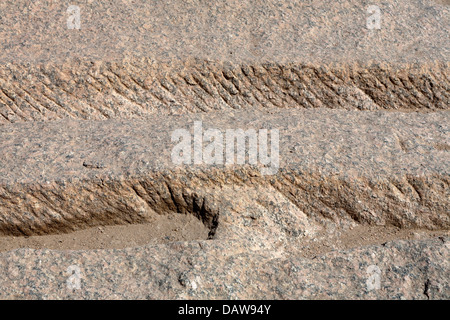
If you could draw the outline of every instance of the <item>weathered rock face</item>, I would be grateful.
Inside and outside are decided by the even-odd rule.
[[[263,109],[267,107],[294,108],[340,108],[344,109],[421,111],[448,110],[449,93],[448,70],[448,31],[449,19],[447,6],[427,1],[387,1],[374,9],[357,0],[327,1],[256,1],[252,0],[214,1],[122,1],[115,5],[101,1],[87,1],[79,3],[80,29],[68,29],[67,23],[71,21],[65,3],[46,1],[34,4],[21,0],[12,5],[7,2],[0,4],[0,13],[12,19],[4,19],[5,26],[0,33],[0,123],[50,120],[64,118],[91,119],[125,118],[152,119],[155,114],[174,114],[232,109]],[[379,17],[380,25],[371,25]]]
[[[380,5],[382,27],[373,29],[366,24],[371,12],[357,1],[266,1],[189,2],[143,1],[124,2],[117,6],[92,0],[81,5],[81,30],[67,29],[67,8],[59,3],[28,4],[24,1],[0,4],[0,13],[23,12],[0,29],[0,56],[0,244],[11,239],[31,237],[23,249],[0,253],[0,298],[48,298],[205,299],[209,298],[286,299],[446,299],[450,298],[448,255],[450,219],[450,147],[448,9],[446,2],[400,1]],[[190,216],[203,227],[198,238],[183,242],[162,241],[135,248],[69,251],[32,249],[34,236],[55,237],[80,231],[117,225],[158,224],[158,217]],[[35,32],[23,31],[25,20]]]
[[[325,109],[298,111],[273,109],[271,113],[242,111],[229,113],[218,112],[191,116],[159,117],[153,121],[77,121],[35,122],[0,128],[2,139],[0,146],[3,151],[0,186],[2,216],[0,220],[0,230],[3,234],[28,235],[72,230],[100,224],[148,221],[153,215],[167,211],[200,215],[209,224],[227,207],[239,217],[249,210],[267,209],[272,212],[277,206],[268,203],[291,203],[290,208],[280,209],[279,219],[297,218],[324,224],[331,222],[342,226],[354,223],[395,226],[409,228],[446,229],[450,226],[449,213],[449,177],[450,161],[445,148],[449,148],[449,113],[411,114],[379,112],[334,111]],[[263,175],[260,164],[250,165],[225,164],[231,159],[227,151],[230,146],[226,135],[229,128],[258,131],[262,129],[279,130],[278,150],[268,168],[271,174]],[[176,130],[185,129],[189,134],[189,153],[199,134],[193,130],[196,123],[202,126],[200,135],[213,128],[223,133],[221,154],[224,164],[206,165],[207,146],[213,144],[202,137],[204,153],[198,165],[193,157],[188,165],[176,165],[173,151],[178,142],[171,139]],[[271,142],[274,137],[255,135],[260,148],[264,138]],[[291,224],[299,226],[300,220]],[[253,233],[244,230],[243,235]]]
[[[68,11],[69,3],[46,1],[31,3],[25,0],[0,3],[0,10],[6,19],[2,19],[0,62],[29,62],[33,64],[60,63],[77,58],[92,61],[119,61],[126,56],[150,58],[158,62],[184,61],[196,58],[215,61],[288,63],[297,62],[326,64],[330,63],[357,62],[366,65],[372,63],[405,64],[438,62],[448,62],[448,5],[438,1],[419,0],[399,1],[389,0],[377,3],[362,2],[357,0],[312,0],[272,1],[242,0],[214,1],[197,0],[181,1],[148,1],[144,0],[107,2],[96,0],[78,1],[80,23],[77,27],[77,10]]]
[[[448,284],[437,277],[448,273],[446,240],[404,243],[362,249],[334,254],[339,262],[336,266],[327,255],[313,262],[301,257],[307,242],[330,239],[358,226],[378,226],[446,232],[449,228],[449,203],[448,112],[412,113],[365,112],[321,109],[299,111],[272,109],[271,113],[239,111],[174,117],[168,116],[146,121],[129,120],[85,121],[64,120],[44,123],[35,122],[3,126],[0,131],[3,138],[1,148],[11,161],[4,157],[0,184],[1,234],[18,236],[67,232],[94,226],[151,222],[160,214],[194,214],[209,230],[208,241],[199,241],[179,246],[207,246],[211,252],[200,258],[184,251],[185,259],[195,259],[201,272],[177,264],[165,280],[167,287],[149,295],[147,290],[126,294],[119,286],[110,289],[109,297],[236,298],[264,297],[279,298],[370,298],[425,298],[434,282],[434,298],[448,297]],[[215,129],[225,133],[228,128],[268,128],[279,130],[279,166],[269,175],[261,175],[261,165],[175,165],[172,152],[177,142],[171,140],[173,132],[182,128],[191,132],[195,123],[201,123],[204,131]],[[135,260],[160,273],[151,261],[141,262],[139,248],[132,254],[126,250],[86,252],[86,263],[96,265],[102,256],[111,257],[111,272],[118,272],[116,281],[125,275],[120,256],[136,255]],[[369,276],[365,269],[372,264],[383,269],[386,289],[382,292],[356,291]],[[406,278],[391,273],[399,268],[390,259],[395,256],[404,264],[430,259],[437,265],[432,277],[418,266],[403,272]],[[307,267],[316,275],[308,278],[313,287],[308,289],[301,271],[296,280],[281,280],[279,268],[294,273]],[[240,280],[262,283],[271,278],[265,289],[241,284],[236,288],[230,275],[216,271],[229,269]],[[349,279],[327,284],[348,265],[359,266]],[[176,258],[158,254],[166,246],[150,246],[140,250],[152,250],[151,256],[168,259],[166,269]],[[59,255],[51,251],[43,253],[49,264],[57,263]],[[369,263],[375,254],[380,250],[381,263]],[[136,276],[152,288],[158,282]],[[202,266],[202,259],[212,259],[214,267]],[[429,246],[431,258],[416,247]],[[15,255],[27,254],[36,255],[30,251],[18,251]],[[245,272],[266,270],[248,277]],[[93,297],[94,292],[84,291],[83,297]],[[277,280],[269,274],[277,269]],[[355,278],[359,283],[345,284]],[[232,256],[218,258],[218,253]],[[241,268],[249,262],[253,267]],[[226,146],[222,150],[226,161]]]

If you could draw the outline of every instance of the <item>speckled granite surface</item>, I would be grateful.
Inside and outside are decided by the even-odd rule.
[[[65,231],[110,223],[136,223],[151,220],[152,215],[176,212],[195,215],[210,228],[210,240],[119,250],[95,250],[78,252],[24,249],[1,254],[6,276],[0,291],[4,298],[339,298],[448,298],[448,243],[446,239],[394,242],[389,245],[335,252],[307,259],[297,253],[305,240],[330,235],[358,225],[389,225],[404,228],[449,230],[448,149],[448,112],[421,114],[332,110],[323,109],[298,111],[273,109],[268,112],[251,113],[244,111],[165,117],[149,121],[112,120],[106,121],[63,121],[40,123],[9,124],[0,128],[4,153],[0,187],[1,229],[4,234],[34,234]],[[170,139],[172,130],[181,128],[192,129],[194,120],[202,120],[203,128],[276,128],[280,130],[280,169],[273,175],[261,176],[258,166],[210,167],[206,165],[174,167],[170,153],[174,144]],[[368,290],[366,284],[370,264],[380,267],[383,286],[378,290]],[[68,267],[74,265],[83,272],[82,288],[68,291]]]
[[[232,109],[263,109],[267,107],[294,108],[333,108],[365,110],[435,111],[449,108],[449,5],[425,0],[386,1],[379,4],[381,29],[368,29],[367,22],[374,13],[368,11],[371,1],[349,0],[330,1],[326,0],[263,1],[250,0],[216,1],[79,1],[81,29],[68,29],[67,20],[74,14],[66,12],[70,3],[66,1],[48,1],[32,2],[21,0],[0,2],[0,125],[11,122],[38,121],[66,118],[90,119],[125,118],[151,119],[157,114],[175,114]]]
[[[127,120],[34,122],[0,127],[0,147],[3,151],[0,172],[0,231],[5,234],[45,233],[66,230],[109,222],[146,221],[157,212],[171,211],[196,213],[192,202],[198,202],[199,209],[206,205],[205,219],[210,221],[218,209],[231,202],[237,215],[241,215],[237,207],[254,204],[260,205],[277,194],[288,199],[312,220],[345,224],[350,221],[432,229],[449,227],[449,122],[449,112],[437,112],[428,114],[329,110],[284,110],[274,109],[270,112],[219,112],[194,115],[160,117],[152,121],[131,121]],[[217,129],[226,134],[226,129],[279,129],[279,164],[271,162],[274,175],[262,175],[260,162],[256,165],[209,165],[205,164],[177,165],[173,160],[172,151],[177,143],[171,140],[173,131],[184,128],[193,134],[194,121],[202,121],[202,130]],[[248,189],[236,199],[234,188]],[[222,151],[226,160],[225,147]],[[204,142],[204,149],[210,143]]]
[[[0,298],[12,299],[250,299],[449,299],[448,238],[424,241],[398,241],[379,246],[360,248],[344,252],[334,252],[311,259],[296,257],[295,249],[274,251],[252,246],[243,241],[205,241],[145,247],[134,249],[81,252],[65,252],[23,249],[0,255]],[[371,287],[367,282],[374,273],[379,276],[380,286]],[[79,273],[79,282],[73,281],[74,269]],[[379,273],[371,271],[370,266],[378,266]]]
[[[331,2],[327,0],[300,0],[282,1],[234,0],[222,1],[200,0],[151,0],[123,0],[107,1],[80,0],[75,3],[68,1],[48,1],[31,2],[24,0],[8,0],[0,4],[2,15],[0,34],[0,61],[11,62],[53,63],[75,58],[86,58],[90,60],[121,59],[128,55],[153,58],[158,61],[186,60],[192,58],[223,61],[242,62],[316,62],[323,64],[330,62],[355,62],[420,63],[435,61],[448,61],[449,6],[436,1],[422,0],[389,0],[374,3],[366,0],[339,0]],[[80,29],[67,29],[68,5],[77,5],[80,9]],[[367,20],[374,12],[368,12],[369,5],[378,5],[381,15],[381,29],[367,29]]]
[[[13,299],[449,299],[448,236],[403,241],[396,240],[367,247],[357,243],[344,250],[329,249],[316,255],[305,255],[306,242],[331,240],[359,226],[387,227],[424,232],[433,229],[448,235],[450,221],[449,156],[449,1],[389,0],[379,4],[382,28],[370,30],[367,25],[369,1],[346,0],[260,1],[142,1],[79,1],[81,29],[67,29],[69,1],[17,1],[0,2],[0,236],[18,236],[67,232],[93,226],[150,222],[158,214],[193,214],[209,229],[208,239],[121,249],[70,251],[21,249],[0,253],[0,298]],[[261,166],[175,166],[171,161],[171,132],[181,128],[191,129],[193,122],[202,120],[204,128],[280,129],[280,164],[274,175],[261,176]]]

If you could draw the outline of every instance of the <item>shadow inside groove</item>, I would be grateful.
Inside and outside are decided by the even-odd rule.
[[[171,214],[158,215],[150,222],[139,224],[100,226],[93,227],[68,233],[61,234],[22,236],[18,237],[14,236],[4,236],[0,237],[0,252],[3,252],[21,248],[64,250],[118,249],[130,247],[136,247],[151,244],[156,244],[180,241],[191,241],[213,239],[217,222],[217,216],[213,219],[214,223],[209,226],[192,214],[169,213]]]

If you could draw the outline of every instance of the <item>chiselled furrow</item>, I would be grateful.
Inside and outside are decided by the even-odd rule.
[[[368,3],[357,0],[273,1],[239,0],[159,1],[82,1],[78,3],[14,0],[0,3],[0,298],[261,299],[370,299],[448,299],[450,294],[448,257],[450,226],[450,79],[447,0],[400,0]]]
[[[27,65],[8,66],[7,72],[3,70],[0,85],[4,103],[2,117],[11,122],[52,120],[55,116],[65,118],[100,120],[106,118],[150,119],[156,114],[171,114],[207,112],[214,110],[241,109],[258,109],[271,107],[300,109],[305,108],[335,108],[362,110],[386,110],[426,112],[449,109],[449,82],[434,74],[448,74],[449,66],[445,63],[424,65],[419,68],[408,66],[394,68],[389,66],[334,66],[291,64],[231,65],[204,61],[190,62],[185,65],[156,65],[147,59],[139,62],[129,63],[86,63],[61,72],[58,66],[48,65],[44,68]],[[177,79],[170,91],[163,86],[171,87],[167,79]],[[25,91],[33,95],[27,98],[23,97]],[[12,117],[7,113],[7,108],[13,111]]]
[[[25,235],[68,232],[96,225],[125,224],[151,221],[156,215],[170,212],[191,214],[201,217],[210,228],[214,215],[225,217],[228,223],[218,227],[217,236],[252,233],[239,231],[240,203],[256,203],[265,197],[282,199],[279,203],[287,203],[304,215],[303,220],[324,229],[331,224],[344,228],[354,225],[378,225],[436,230],[445,230],[450,227],[449,206],[449,165],[448,148],[436,147],[436,142],[449,146],[449,111],[424,114],[414,113],[367,112],[319,109],[313,110],[281,110],[273,107],[270,113],[241,111],[208,113],[203,115],[169,116],[151,121],[126,120],[82,121],[75,120],[7,125],[0,129],[2,156],[0,191],[0,232],[4,235]],[[278,144],[280,150],[270,152],[270,163],[264,162],[261,153],[257,158],[262,162],[221,165],[220,161],[210,166],[201,159],[200,163],[179,165],[174,161],[172,134],[178,129],[192,130],[195,121],[200,121],[204,129],[211,128],[226,135],[227,129],[242,129],[251,139],[251,127],[257,131],[270,124],[270,130],[279,130]],[[226,145],[231,142],[224,138],[222,149],[217,149],[229,162]],[[259,135],[254,137],[260,147],[265,143]],[[263,163],[269,166],[269,175],[262,170]],[[202,199],[203,205],[195,205],[196,198]],[[250,157],[253,151],[249,146],[246,151]],[[183,153],[192,150],[190,145]],[[7,161],[12,156],[16,161]]]

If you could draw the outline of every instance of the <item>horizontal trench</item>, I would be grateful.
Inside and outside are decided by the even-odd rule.
[[[449,195],[448,150],[442,145],[448,145],[448,112],[420,114],[416,113],[369,112],[317,109],[311,110],[275,110],[271,113],[241,111],[234,113],[221,112],[197,115],[205,128],[262,128],[267,123],[280,130],[279,152],[281,165],[273,175],[262,176],[260,167],[246,165],[223,166],[193,165],[175,166],[171,158],[171,133],[180,127],[189,129],[195,119],[190,116],[170,116],[144,121],[125,120],[85,121],[64,120],[45,123],[32,122],[0,127],[0,146],[3,151],[0,170],[0,228],[3,250],[24,247],[71,249],[118,248],[171,241],[236,240],[273,244],[281,241],[303,249],[305,255],[312,255],[334,248],[346,248],[355,244],[380,244],[391,239],[413,239],[416,232],[428,237],[445,235],[449,228]]]
[[[87,216],[71,217],[62,222],[59,218],[54,219],[42,216],[46,222],[39,221],[35,223],[30,221],[23,225],[9,225],[2,224],[0,238],[0,252],[23,248],[68,250],[107,249],[119,249],[123,248],[180,241],[197,241],[214,239],[219,222],[219,211],[210,209],[206,204],[206,200],[195,193],[187,195],[183,204],[175,200],[172,194],[169,198],[157,197],[156,202],[150,201],[147,205],[147,214],[143,215],[133,210],[127,211],[127,204],[121,208],[116,208],[108,212],[95,212]],[[132,189],[140,197],[137,187],[143,185],[136,182]],[[81,198],[80,201],[92,201],[92,194],[85,199]],[[111,184],[108,186],[113,190],[122,187]],[[98,201],[102,202],[105,194],[100,194]],[[47,206],[54,209],[54,204],[50,201]],[[159,191],[153,189],[148,191],[150,193]],[[57,191],[49,188],[50,193]],[[173,189],[167,184],[169,190]],[[120,196],[116,196],[120,202]]]
[[[80,254],[84,272],[99,272],[95,277],[84,277],[83,286],[95,287],[116,293],[122,282],[128,295],[146,289],[148,298],[161,291],[165,299],[180,287],[190,290],[180,298],[199,298],[192,293],[228,289],[228,298],[257,297],[253,288],[283,297],[306,297],[316,294],[316,283],[325,282],[342,295],[349,283],[345,278],[367,279],[366,264],[381,264],[383,289],[378,291],[392,298],[396,289],[401,299],[420,282],[418,292],[429,299],[434,289],[446,297],[445,238],[450,236],[449,116],[450,104],[449,68],[441,28],[445,21],[445,9],[419,1],[388,8],[382,5],[383,23],[393,27],[365,33],[361,19],[353,17],[357,1],[337,8],[323,0],[315,6],[290,4],[273,11],[271,3],[230,3],[218,10],[209,5],[193,19],[172,19],[169,27],[160,22],[156,31],[141,32],[163,47],[161,53],[131,32],[124,38],[135,57],[121,61],[69,60],[56,64],[58,55],[49,50],[52,63],[20,63],[21,59],[37,50],[27,32],[16,31],[29,23],[15,23],[10,33],[7,25],[5,40],[22,34],[19,48],[9,41],[3,51],[15,62],[0,65],[0,253],[22,248],[61,250],[104,250],[151,246],[142,258],[137,251],[80,253],[19,251],[3,254],[5,284],[0,296],[18,296],[43,289],[56,292],[65,286],[58,282],[70,254]],[[275,174],[263,177],[259,166],[175,166],[170,160],[170,134],[177,129],[186,129],[195,120],[202,120],[207,128],[280,129],[280,166]],[[198,55],[185,49],[184,43],[201,51],[206,49],[191,39],[192,30],[202,25],[202,15],[214,17],[214,22],[207,25],[208,32],[216,30],[213,54]],[[65,38],[78,47],[74,51],[69,44],[66,50],[104,59],[104,45],[99,56],[78,48],[79,42],[54,27],[45,35],[61,48]],[[188,55],[206,57],[168,63],[136,58],[151,53],[154,57],[175,56],[171,41]],[[266,50],[269,62],[253,58],[227,63],[219,51],[242,58],[239,46],[259,56]],[[390,248],[384,243],[396,240],[423,240],[432,238],[443,241],[434,249],[418,243],[417,248],[400,243]],[[312,53],[309,41],[320,50],[315,63],[292,63],[283,55],[304,59]],[[83,14],[83,24],[97,31],[103,22],[98,18],[107,6],[95,8],[94,22]],[[329,252],[375,245],[380,247],[322,259],[318,256]],[[337,65],[327,63],[323,56],[333,56],[330,48],[346,53]],[[241,295],[235,284],[229,286],[224,270],[251,293]],[[411,27],[399,12],[408,13],[411,8],[420,19]],[[328,28],[315,27],[332,16],[338,32],[331,34]],[[148,12],[146,3],[138,12],[171,13],[158,4]],[[189,17],[193,11],[180,4],[177,15]],[[34,16],[52,17],[51,11],[31,10]],[[136,282],[114,281],[121,272]],[[143,18],[128,19],[130,29],[141,23]],[[86,43],[96,43],[86,32],[79,30]],[[31,30],[46,30],[39,24],[47,19],[32,19],[39,22]],[[123,49],[123,40],[117,38],[113,46]],[[376,61],[365,66],[347,61]],[[297,257],[312,258],[305,264],[298,263]],[[351,272],[358,267],[364,269],[362,276]],[[269,46],[283,52],[278,58]],[[324,296],[334,293],[324,285]],[[141,55],[133,42],[146,50]],[[143,274],[151,276],[150,281],[142,281]],[[257,255],[245,256],[256,247]],[[92,278],[104,282],[93,286]],[[355,298],[362,298],[359,285]],[[402,30],[401,34],[392,34],[391,30]],[[306,50],[283,48],[288,45]],[[307,23],[315,28],[309,34]],[[41,271],[47,274],[41,283]],[[444,5],[448,0],[435,0]]]
[[[211,230],[193,216],[180,214],[176,215],[171,214],[158,217],[152,223],[109,226],[100,226],[72,232],[65,234],[59,234],[35,236],[0,236],[0,253],[22,248],[63,250],[121,249],[183,241],[196,241],[211,240]],[[301,256],[312,258],[319,255],[335,250],[346,250],[354,248],[375,245],[382,245],[387,242],[398,240],[424,240],[439,237],[448,237],[450,234],[448,230],[435,231],[415,229],[404,229],[391,226],[368,226],[360,225],[349,230],[332,233],[315,238],[305,238],[300,245],[296,247],[296,252]]]
[[[197,60],[170,65],[156,63],[147,59],[135,59],[121,62],[101,62],[81,61],[66,65],[48,64],[44,66],[28,64],[16,64],[0,65],[0,125],[19,122],[56,120],[65,118],[91,120],[118,119],[151,119],[157,114],[183,114],[224,110],[280,108],[324,108],[354,110],[385,110],[409,112],[429,112],[449,109],[450,91],[448,79],[448,64],[444,62],[423,64],[419,67],[408,65],[401,66],[379,65],[368,66],[344,64],[339,66],[295,63],[284,63],[236,64]]]
[[[367,243],[381,243],[390,237],[411,238],[407,230],[415,229],[431,236],[449,229],[448,111],[425,113],[388,112],[402,110],[401,105],[387,103],[393,110],[361,111],[360,102],[370,96],[372,102],[386,97],[386,90],[374,87],[358,97],[341,93],[352,86],[359,92],[380,69],[362,70],[349,68],[334,78],[342,87],[323,79],[338,71],[308,66],[267,65],[246,67],[236,66],[241,74],[205,63],[200,66],[189,66],[177,88],[189,90],[187,106],[202,106],[189,100],[199,98],[206,104],[202,107],[182,110],[186,115],[162,115],[146,118],[145,113],[139,113],[137,121],[131,113],[102,117],[88,116],[74,109],[49,121],[32,121],[51,119],[22,117],[19,124],[0,126],[1,167],[0,196],[0,229],[4,250],[25,246],[77,249],[123,247],[170,241],[198,240],[254,237],[262,242],[280,233],[286,241],[296,241],[311,230],[322,228],[325,235],[317,243],[307,237],[302,238],[307,253],[309,240],[312,253],[330,246],[330,238],[346,247],[360,236],[349,236],[350,227],[368,231],[379,230]],[[270,128],[279,129],[281,166],[274,176],[263,177],[255,167],[176,167],[171,161],[171,134],[175,129],[188,128],[195,119],[204,121],[205,128]],[[426,76],[431,69],[405,71],[408,78],[425,79],[423,83],[412,85],[386,74],[382,77],[392,82],[397,95],[393,98],[411,111],[432,111],[449,108],[439,100],[449,94],[444,81]],[[99,98],[114,97],[128,75],[126,70],[122,80],[105,82]],[[5,90],[11,109],[25,104],[13,105],[11,101],[19,101],[19,93]],[[301,90],[324,90],[316,100],[306,91],[295,99],[292,93]],[[121,92],[128,95],[163,84],[163,79],[161,83]],[[56,114],[68,106],[76,109],[77,103],[53,105]],[[226,101],[226,109],[210,112],[212,105]],[[117,66],[105,65],[103,72],[110,76]],[[257,109],[248,110],[243,102],[253,100]],[[409,91],[407,100],[397,88],[401,84]],[[210,84],[201,68],[212,69]],[[231,96],[245,110],[235,111]],[[330,223],[343,232],[328,233]],[[54,82],[64,87],[63,80],[51,79],[47,86]],[[158,71],[148,71],[150,78],[157,77]],[[418,99],[427,92],[431,100]],[[446,66],[441,67],[439,75],[445,76]],[[123,111],[134,110],[129,105],[123,105]],[[218,225],[223,213],[226,223]],[[357,100],[336,100],[346,96]],[[341,107],[355,110],[330,110]],[[161,106],[162,110],[170,110],[169,105]],[[17,78],[17,70],[8,76]],[[381,84],[374,77],[372,85]],[[255,209],[242,209],[243,204]],[[42,92],[33,93],[37,99]],[[377,102],[375,109],[383,106]]]
[[[146,223],[139,224],[109,225],[102,225],[68,233],[36,236],[22,236],[18,237],[10,236],[4,236],[0,237],[0,252],[13,250],[19,248],[49,249],[60,250],[79,250],[102,249],[118,249],[179,241],[194,241],[211,239],[214,235],[210,228],[197,218],[189,214],[176,214],[159,215],[154,217],[153,221]]]

